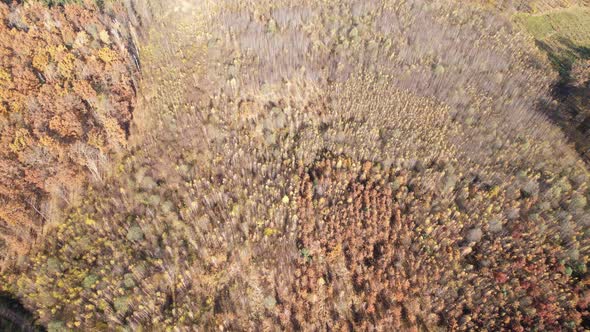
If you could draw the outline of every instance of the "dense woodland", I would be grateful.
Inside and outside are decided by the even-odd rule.
[[[371,0],[346,2],[334,0],[150,1],[0,3],[0,251],[0,290],[14,295],[48,331],[81,330],[191,330],[286,330],[437,331],[447,330],[582,331],[590,327],[590,277],[587,270],[590,246],[589,173],[583,150],[590,73],[586,52],[573,53],[563,40],[555,41],[538,17],[552,21],[551,27],[582,48],[588,37],[571,23],[590,19],[582,1],[539,1]]]

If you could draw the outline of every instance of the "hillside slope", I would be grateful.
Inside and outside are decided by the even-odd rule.
[[[107,330],[116,328],[235,330],[273,329],[300,330],[476,330],[581,330],[588,326],[589,282],[587,271],[589,243],[588,169],[560,131],[539,110],[551,97],[552,74],[544,60],[530,53],[533,43],[506,18],[491,11],[445,0],[414,1],[193,1],[163,2],[149,1],[154,17],[147,39],[140,45],[142,76],[139,99],[131,125],[128,152],[112,164],[110,171],[84,189],[81,201],[72,205],[35,254],[4,278],[5,288],[18,295],[49,329]]]

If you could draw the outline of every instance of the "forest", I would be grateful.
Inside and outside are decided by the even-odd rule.
[[[0,8],[0,330],[46,331],[253,331],[476,331],[584,331],[590,328],[590,186],[590,3],[584,0],[351,0],[184,0],[172,1],[150,0],[2,0]]]

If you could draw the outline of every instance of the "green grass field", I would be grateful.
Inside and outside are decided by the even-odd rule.
[[[572,69],[578,64],[582,64],[590,59],[590,8],[586,7],[572,6],[564,9],[555,9],[535,14],[517,14],[514,21],[531,34],[540,50],[546,53],[553,67],[559,74],[560,79],[554,92],[554,97],[561,101],[559,105],[559,110],[551,114],[551,118],[560,126],[568,137],[575,145],[580,154],[587,159],[590,155],[590,133],[587,126],[590,121],[590,107],[586,100],[590,89],[579,83],[588,80],[587,74]]]
[[[555,69],[558,71],[562,80],[568,80],[572,66],[577,61],[590,58],[590,8],[580,7],[572,7],[567,9],[555,10],[538,14],[517,14],[515,18],[516,22],[520,25],[534,37],[539,48],[546,52]]]

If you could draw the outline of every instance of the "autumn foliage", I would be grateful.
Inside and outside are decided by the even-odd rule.
[[[572,269],[560,262],[567,254],[540,230],[538,222],[528,218],[510,219],[503,223],[487,215],[488,223],[484,227],[473,224],[472,214],[489,214],[477,201],[505,205],[505,191],[491,190],[481,183],[462,183],[473,211],[469,214],[457,201],[447,201],[444,191],[430,190],[416,179],[423,173],[435,174],[446,166],[438,162],[421,171],[385,168],[380,164],[356,161],[343,157],[320,158],[312,167],[300,167],[299,196],[296,200],[298,220],[298,244],[300,255],[291,288],[279,290],[278,316],[283,327],[289,329],[320,330],[326,325],[342,330],[400,330],[417,331],[443,325],[453,330],[486,326],[493,329],[527,331],[534,327],[555,330],[562,326],[577,326],[583,318],[575,306],[588,305],[578,299],[578,290],[573,289]],[[525,198],[526,215],[539,202],[534,198]]]
[[[31,49],[26,67],[40,92],[33,99],[51,109],[40,130],[34,116],[12,126],[7,157],[24,175],[37,197],[59,196],[68,206],[37,247],[8,273],[0,276],[0,287],[15,295],[48,330],[84,330],[361,331],[584,331],[590,320],[590,280],[588,274],[590,239],[590,171],[559,130],[541,111],[541,106],[553,103],[550,90],[556,75],[529,38],[489,6],[472,6],[458,0],[382,0],[170,1],[148,0],[124,3],[150,4],[156,13],[139,53],[142,72],[139,100],[130,127],[130,140],[123,156],[111,162],[102,162],[124,144],[126,123],[125,102],[133,105],[131,90],[114,82],[130,82],[117,41],[116,26],[96,35],[87,27],[75,32],[72,47]],[[29,163],[40,132],[49,138],[58,162],[55,174],[36,173]],[[72,180],[87,174],[98,181],[53,191],[52,179],[61,183],[69,170]],[[103,67],[99,74],[85,76],[80,58]],[[22,207],[23,216],[32,219],[48,210]],[[13,67],[0,72],[0,82],[13,82]],[[17,33],[28,34],[24,23],[11,18]],[[6,124],[15,117],[7,101]],[[26,204],[14,192],[10,203]],[[82,190],[77,201],[73,187]],[[29,105],[24,114],[36,114]]]
[[[77,190],[89,173],[95,171],[102,159],[124,147],[134,101],[130,58],[116,27],[93,6],[68,5],[49,9],[37,3],[22,5],[0,3],[0,233],[0,266],[25,253],[44,230],[44,224],[58,214],[63,203],[75,200]]]

